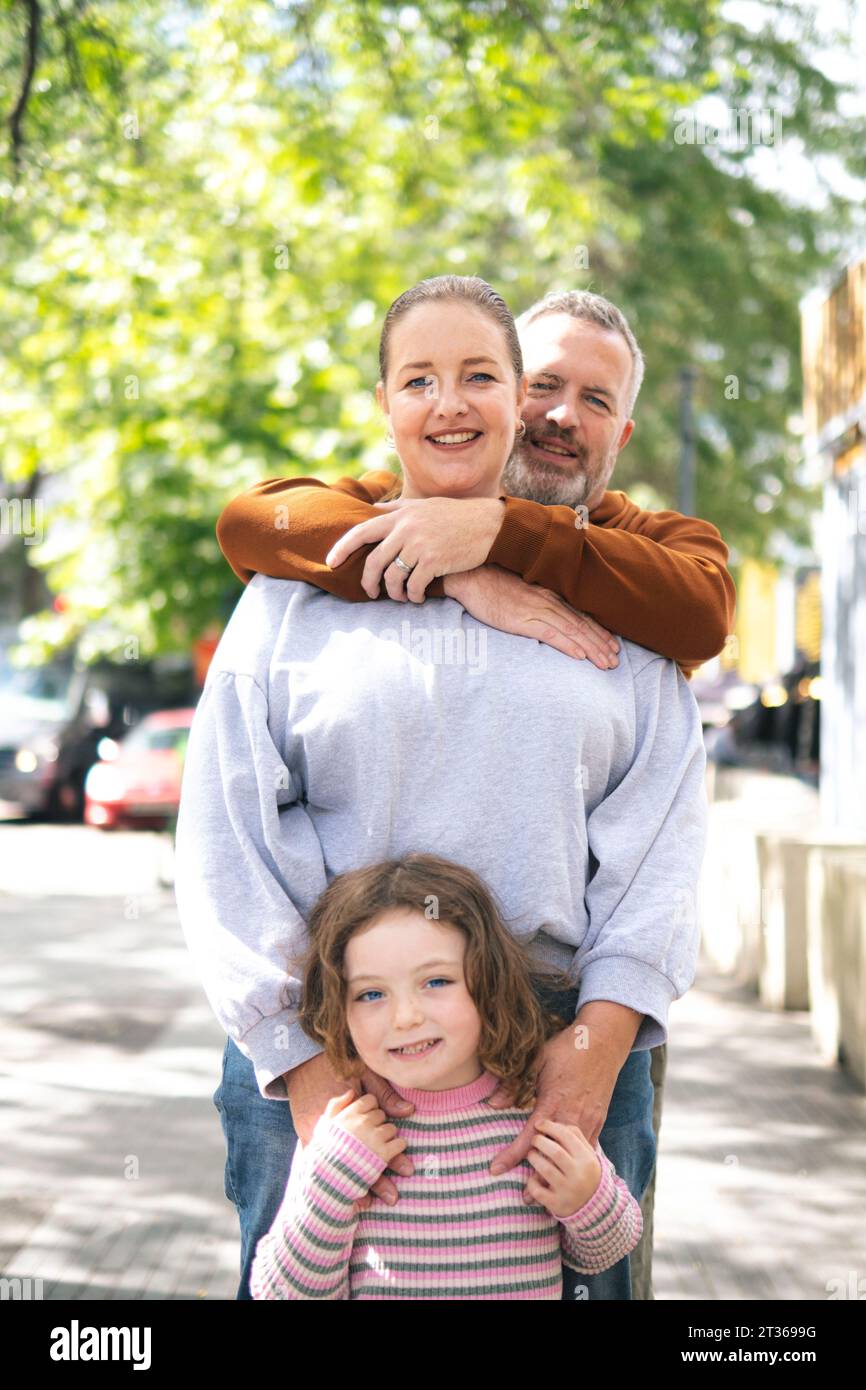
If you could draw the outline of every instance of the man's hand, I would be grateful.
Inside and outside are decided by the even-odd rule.
[[[345,1094],[348,1079],[338,1077],[327,1062],[323,1052],[283,1074],[295,1130],[304,1146],[309,1143],[316,1124],[331,1098]],[[414,1106],[397,1095],[387,1080],[369,1069],[365,1069],[355,1086],[376,1097],[380,1107],[387,1115],[399,1118],[413,1112]],[[383,1173],[371,1187],[370,1192],[355,1203],[358,1210],[371,1205],[371,1194],[375,1193],[390,1205],[396,1204],[398,1194],[396,1184]],[[388,1166],[397,1173],[408,1176],[415,1172],[411,1160],[404,1154],[395,1154]]]
[[[551,1038],[545,1045],[536,1087],[535,1107],[517,1138],[493,1158],[490,1171],[495,1174],[506,1171],[525,1159],[537,1138],[537,1120],[548,1119],[579,1127],[588,1143],[594,1147],[603,1128],[619,1072],[629,1053],[643,1015],[626,1007],[607,1001],[593,1001],[583,1006],[577,1019]],[[501,1084],[491,1094],[487,1102],[495,1108],[506,1108],[513,1103],[513,1095]],[[524,1190],[524,1201],[536,1200],[527,1186]]]
[[[375,600],[379,595],[383,573],[389,597],[401,601],[423,602],[428,585],[434,578],[483,565],[503,522],[507,504],[500,498],[480,498],[460,499],[436,497],[421,499],[401,499],[373,504],[383,515],[355,526],[343,535],[326,557],[326,562],[333,570],[360,546],[379,542],[366,558],[361,583],[366,593]],[[410,576],[392,561],[399,555],[406,564],[414,567]]]
[[[559,596],[546,588],[528,583],[520,577],[496,565],[486,565],[469,571],[448,575],[444,583],[446,595],[456,600],[477,620],[505,632],[535,638],[576,659],[588,657],[600,670],[618,666],[619,643],[609,632],[587,615],[573,609]]]

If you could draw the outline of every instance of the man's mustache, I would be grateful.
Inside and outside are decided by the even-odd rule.
[[[548,441],[558,444],[576,455],[580,459],[584,457],[586,453],[585,448],[570,436],[558,431],[527,431],[526,440],[530,442],[541,443]]]

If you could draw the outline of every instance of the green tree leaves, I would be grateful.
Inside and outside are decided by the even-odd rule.
[[[675,506],[679,368],[697,366],[698,511],[715,522],[739,554],[762,554],[775,531],[803,541],[814,496],[795,478],[799,446],[787,423],[800,409],[798,300],[850,237],[858,208],[835,197],[819,210],[767,186],[754,144],[677,142],[676,125],[709,93],[722,111],[773,111],[810,156],[830,155],[863,177],[863,123],[840,116],[840,92],[818,63],[811,6],[768,7],[765,29],[752,33],[725,16],[719,3],[438,0],[407,7],[350,0],[177,6],[63,2],[40,10],[39,38],[26,102],[21,87],[32,35],[24,6],[0,14],[0,101],[6,114],[21,104],[16,151],[7,118],[0,137],[3,279],[0,295],[0,454],[5,480],[19,489],[36,476],[46,498],[46,539],[20,551],[66,599],[65,613],[32,623],[33,640],[56,641],[89,625],[107,651],[136,634],[146,655],[188,645],[210,620],[227,616],[240,590],[217,548],[213,525],[228,497],[261,477],[313,472],[326,478],[389,464],[374,400],[379,323],[391,300],[420,277],[450,271],[483,274],[520,310],[549,287],[588,287],[609,295],[629,314],[649,362],[633,440],[618,463],[613,484],[654,505]]]

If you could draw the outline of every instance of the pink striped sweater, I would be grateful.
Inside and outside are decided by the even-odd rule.
[[[595,1148],[602,1170],[597,1190],[579,1210],[559,1220],[539,1204],[525,1205],[522,1190],[534,1170],[526,1160],[498,1177],[488,1171],[494,1155],[518,1136],[531,1110],[522,1108],[498,1110],[485,1103],[499,1082],[487,1071],[470,1084],[440,1092],[394,1086],[417,1107],[410,1117],[393,1119],[416,1171],[410,1178],[392,1173],[400,1198],[392,1208],[375,1196],[369,1209],[353,1215],[352,1202],[365,1193],[386,1168],[386,1161],[332,1121],[319,1120],[308,1148],[297,1145],[284,1199],[269,1232],[257,1244],[249,1287],[254,1300],[322,1299],[559,1300],[562,1294],[562,1261],[579,1273],[597,1273],[610,1267],[635,1247],[643,1230],[640,1207],[597,1143]]]

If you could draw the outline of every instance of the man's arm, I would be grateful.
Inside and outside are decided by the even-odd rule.
[[[593,1000],[581,1006],[575,1016],[575,1022],[585,1027],[590,1048],[604,1048],[608,1056],[615,1061],[617,1073],[630,1054],[644,1015],[631,1008],[606,1000]]]
[[[253,1063],[260,1092],[267,1099],[287,1099],[283,1074],[324,1051],[296,1022],[301,985],[287,958],[305,947],[307,931],[301,903],[309,907],[327,885],[323,851],[311,819],[301,802],[295,777],[286,766],[269,733],[266,696],[252,676],[212,668],[194,716],[184,765],[176,841],[175,890],[183,933],[219,1024]]]
[[[324,561],[332,546],[353,526],[378,516],[372,505],[390,491],[396,476],[384,469],[366,473],[362,479],[343,478],[330,486],[310,477],[268,479],[254,485],[230,501],[219,516],[215,530],[220,547],[232,570],[246,585],[257,571],[273,577],[304,581],[351,601],[371,601],[360,582],[364,563],[373,545],[366,546],[355,553],[335,572]]]
[[[734,623],[736,588],[727,567],[729,551],[717,528],[707,521],[670,511],[651,512],[639,508],[621,492],[606,492],[599,506],[586,516],[565,505],[546,505],[507,496],[504,522],[487,558],[487,564],[497,564],[560,594],[571,607],[589,614],[610,631],[680,663],[686,675],[721,651]]]
[[[506,514],[486,560],[560,595],[575,611],[587,613],[608,629],[678,662],[687,676],[722,649],[733,624],[737,592],[727,567],[728,549],[713,524],[670,511],[644,512],[621,493],[607,493],[584,525],[575,525],[583,518],[571,508],[504,496]],[[327,487],[315,479],[272,479],[255,485],[228,504],[216,524],[219,543],[234,572],[246,583],[256,570],[276,577],[303,580],[351,601],[370,601],[360,582],[366,559],[376,545],[361,545],[333,571],[324,558],[348,529],[383,516],[373,505],[392,486],[394,474],[377,471]],[[426,587],[428,598],[447,593],[441,575]]]
[[[590,1001],[611,1001],[643,1015],[632,1047],[649,1048],[666,1041],[669,1003],[684,994],[694,980],[700,935],[697,913],[697,889],[706,840],[707,814],[705,779],[706,758],[698,709],[689,685],[671,662],[651,657],[634,676],[636,742],[631,765],[613,790],[591,812],[587,821],[588,845],[596,865],[584,894],[590,926],[574,960],[579,977],[578,1017],[584,1022]]]

